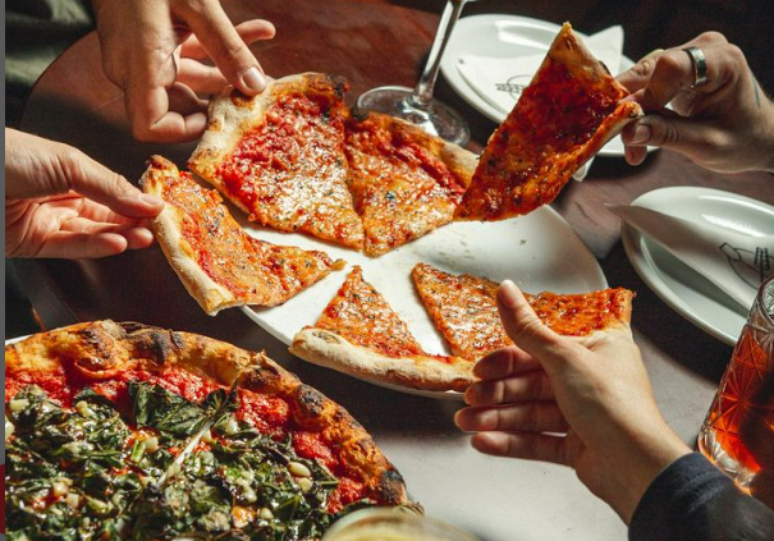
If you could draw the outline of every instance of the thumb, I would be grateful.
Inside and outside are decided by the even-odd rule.
[[[497,293],[498,308],[501,320],[507,333],[517,346],[527,352],[541,364],[546,371],[550,373],[551,369],[567,360],[573,345],[557,334],[541,321],[523,294],[512,281],[506,280],[501,285]]]
[[[242,37],[231,22],[218,1],[209,0],[202,2],[198,11],[187,14],[186,20],[201,45],[207,52],[228,81],[245,94],[252,95],[264,90],[267,84],[267,80],[260,65]]]
[[[63,176],[57,184],[70,187],[63,192],[71,190],[82,196],[104,205],[120,215],[131,218],[151,218],[157,216],[164,207],[164,202],[155,196],[144,194],[124,177],[111,170],[78,150],[66,145],[60,145],[55,157],[57,174]]]
[[[631,146],[654,146],[670,149],[690,155],[695,154],[707,148],[721,146],[723,136],[721,132],[706,124],[702,124],[686,118],[675,115],[666,116],[653,114],[631,122],[622,130],[622,139],[625,144]]]

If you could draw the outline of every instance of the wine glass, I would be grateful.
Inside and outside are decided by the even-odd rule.
[[[374,111],[402,118],[445,140],[461,145],[466,144],[470,138],[470,129],[467,123],[455,110],[433,98],[433,94],[442,56],[450,38],[455,24],[464,6],[470,0],[449,0],[446,5],[425,67],[418,83],[414,89],[400,86],[385,86],[372,89],[361,95],[357,101],[357,108],[364,111]]]

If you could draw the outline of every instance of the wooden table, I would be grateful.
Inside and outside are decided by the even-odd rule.
[[[423,502],[429,514],[447,520],[491,541],[570,539],[625,539],[625,527],[610,509],[584,489],[571,470],[540,463],[494,459],[476,454],[451,422],[455,404],[393,393],[298,361],[284,347],[235,309],[213,318],[206,316],[188,295],[157,248],[97,261],[19,261],[23,284],[45,327],[52,328],[78,321],[102,319],[129,320],[210,335],[251,349],[265,348],[271,356],[347,407],[371,432],[405,476],[413,496]],[[774,180],[768,174],[720,175],[702,170],[677,154],[664,151],[652,155],[644,166],[634,169],[617,159],[597,159],[588,180],[567,187],[553,206],[569,221],[600,261],[610,284],[637,290],[633,328],[647,365],[660,406],[671,425],[691,446],[732,349],[693,327],[663,304],[640,280],[628,262],[621,246],[618,221],[604,207],[603,203],[629,203],[640,194],[662,186],[695,185],[730,190],[774,203]],[[255,13],[276,23],[276,40],[254,47],[266,71],[274,77],[309,70],[337,73],[347,76],[352,86],[350,99],[373,87],[385,84],[414,85],[433,36],[439,17],[378,2],[266,0],[249,4],[232,2],[228,6],[233,18],[240,21]],[[85,37],[60,57],[36,84],[21,121],[22,129],[70,143],[133,180],[139,178],[148,156],[157,152],[183,164],[194,146],[140,144],[133,141],[126,127],[121,93],[101,76],[99,42],[94,34]],[[472,150],[479,150],[495,127],[465,103],[441,80],[436,96],[457,108],[473,127]]]

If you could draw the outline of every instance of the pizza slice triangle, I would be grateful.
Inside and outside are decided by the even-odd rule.
[[[418,127],[388,115],[369,113],[364,116],[353,114],[347,123],[345,149],[349,164],[349,187],[354,199],[357,212],[362,218],[365,235],[365,252],[371,256],[378,256],[416,239],[453,220],[454,212],[475,169],[476,157],[467,150],[428,134]]]
[[[189,167],[214,186],[259,224],[281,231],[302,233],[359,250],[363,245],[363,227],[346,184],[347,165],[344,149],[344,122],[347,110],[342,100],[347,84],[342,78],[313,73],[306,73],[287,77],[271,82],[265,91],[253,98],[248,98],[236,91],[228,91],[212,102],[208,128],[189,162]]]
[[[358,377],[417,389],[432,390],[463,390],[473,382],[472,363],[456,357],[439,356],[427,354],[411,333],[405,323],[371,284],[364,280],[361,267],[355,267],[315,324],[300,331],[294,338],[290,351],[304,360]]]
[[[621,101],[629,92],[610,75],[605,66],[594,58],[566,22],[549,50],[541,66],[507,118],[489,139],[469,187],[455,213],[456,219],[491,221],[525,214],[553,201],[577,169],[597,152],[632,119],[643,114],[638,103]]]
[[[499,284],[490,280],[466,274],[456,275],[445,272],[421,262],[412,270],[412,277],[421,299],[436,327],[448,343],[453,354],[474,362],[491,352],[513,344],[502,325],[497,308],[496,293]],[[623,288],[614,288],[580,294],[557,294],[549,292],[525,295],[530,304],[542,321],[558,334],[581,337],[590,336],[598,332],[629,331],[633,293]]]
[[[281,304],[326,276],[333,270],[341,267],[343,261],[334,261],[325,253],[318,251],[307,251],[296,247],[276,245],[253,238],[234,220],[216,190],[206,190],[186,172],[179,172],[174,164],[163,158],[156,156],[150,159],[148,168],[141,181],[144,191],[163,199],[167,205],[161,214],[153,220],[151,227],[164,253],[186,288],[208,314],[214,315],[223,308],[245,305],[270,306]]]

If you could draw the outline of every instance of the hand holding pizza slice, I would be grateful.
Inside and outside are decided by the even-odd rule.
[[[602,63],[595,59],[573,32],[570,25],[566,23],[552,44],[542,65],[508,117],[490,138],[469,187],[456,210],[455,217],[461,220],[495,221],[525,214],[553,201],[575,171],[596,153],[632,119],[642,115],[641,107],[633,101],[622,101],[629,93],[614,79]]]

